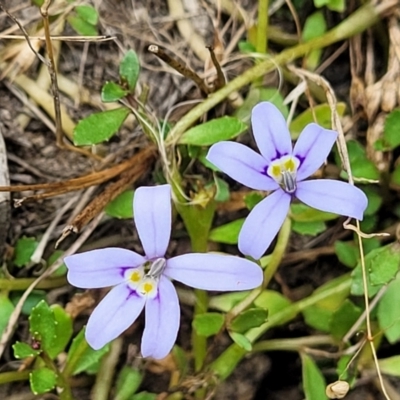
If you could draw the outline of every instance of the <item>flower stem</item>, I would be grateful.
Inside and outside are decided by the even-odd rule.
[[[22,291],[28,288],[37,278],[28,278],[6,279],[2,278],[0,281],[0,290],[13,291]],[[61,287],[65,285],[67,282],[65,275],[60,277],[50,278],[40,281],[36,287],[38,289],[49,289]]]
[[[269,0],[259,0],[258,3],[257,33],[256,52],[264,54],[267,50],[268,22],[268,12]]]
[[[311,296],[294,303],[270,316],[267,322],[257,328],[253,329],[246,333],[247,338],[252,344],[259,337],[271,328],[286,323],[296,317],[298,313],[315,304],[335,294],[344,293],[348,293],[351,286],[351,277],[349,273],[334,281],[334,285],[322,291],[315,292]],[[234,343],[219,356],[211,365],[210,370],[222,380],[226,379],[235,369],[237,365],[248,352]]]
[[[0,385],[12,382],[27,380],[29,379],[30,370],[26,370],[24,371],[16,371],[4,372],[0,373]]]
[[[226,317],[226,322],[229,326],[229,322],[251,305],[256,299],[263,291],[268,285],[275,273],[280,264],[285,252],[289,239],[291,231],[291,221],[287,217],[281,228],[278,236],[277,243],[272,254],[271,253],[271,258],[264,272],[264,277],[263,282],[261,286],[251,291],[251,293],[244,300],[239,303],[228,313]]]
[[[260,77],[278,67],[286,64],[308,53],[313,50],[323,48],[342,40],[346,39],[364,31],[379,21],[381,15],[395,5],[395,0],[394,2],[374,6],[373,4],[368,3],[357,10],[341,23],[331,30],[319,37],[309,41],[287,49],[275,56],[260,63],[249,69],[241,75],[234,79],[218,91],[212,94],[183,117],[179,121],[170,132],[165,145],[173,145],[178,142],[181,135],[191,126],[205,113],[224,100],[233,92],[238,90]]]

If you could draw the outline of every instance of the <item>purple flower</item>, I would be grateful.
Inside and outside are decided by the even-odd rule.
[[[136,190],[133,203],[135,221],[139,236],[145,252],[145,257],[129,250],[118,248],[108,248],[90,251],[66,257],[64,261],[68,268],[68,280],[72,285],[82,288],[98,288],[114,286],[91,314],[86,329],[86,338],[91,348],[98,349],[121,334],[125,330],[137,319],[143,308],[145,308],[145,327],[142,338],[141,349],[143,357],[163,358],[169,353],[177,337],[180,318],[180,309],[177,294],[171,278],[198,289],[222,291],[251,289],[262,284],[262,272],[260,267],[254,263],[238,257],[218,254],[184,254],[166,260],[165,255],[171,234],[171,188],[169,184],[155,187],[141,187]]]
[[[269,102],[261,102],[252,109],[252,125],[253,133],[261,155],[241,144],[233,142],[220,142],[210,148],[207,159],[224,172],[237,181],[253,189],[273,192],[258,204],[254,208],[246,219],[239,235],[239,248],[242,253],[259,260],[276,235],[287,216],[292,198],[295,197],[313,208],[362,220],[367,204],[367,197],[360,189],[347,183],[329,179],[304,181],[308,177],[317,171],[327,157],[338,135],[335,131],[325,129],[314,123],[306,125],[293,149],[290,135],[284,118],[277,108]]]

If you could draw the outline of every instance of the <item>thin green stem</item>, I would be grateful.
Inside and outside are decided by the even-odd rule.
[[[27,380],[29,379],[29,375],[31,372],[30,370],[26,370],[24,371],[16,371],[4,372],[0,373],[0,385],[13,382]]]
[[[336,280],[335,284],[325,290],[317,292],[306,298],[294,303],[269,317],[268,321],[259,327],[251,330],[245,334],[247,338],[253,344],[260,336],[273,327],[286,323],[296,317],[298,313],[315,304],[333,295],[345,292],[349,292],[351,284],[351,278],[349,274]],[[210,370],[221,379],[226,379],[234,370],[239,362],[248,352],[236,344],[232,344],[228,349],[223,352],[211,365]]]
[[[256,52],[263,54],[267,52],[268,24],[268,12],[269,0],[259,0],[258,3],[257,33]]]
[[[195,107],[182,118],[178,122],[169,133],[166,145],[173,145],[177,143],[181,135],[191,126],[205,113],[228,97],[232,92],[236,91],[249,84],[258,78],[278,67],[286,64],[308,53],[313,50],[322,48],[355,35],[362,32],[378,22],[382,13],[388,11],[388,7],[393,6],[393,4],[385,8],[381,5],[375,6],[369,3],[357,10],[341,23],[334,28],[318,38],[309,41],[287,49],[274,57],[260,63],[249,69],[216,92],[212,94],[205,100]]]
[[[22,291],[27,289],[37,278],[26,278],[6,279],[2,278],[0,281],[0,290],[13,291]],[[49,289],[61,287],[65,285],[67,282],[65,275],[60,277],[50,278],[40,281],[36,287],[38,289]]]
[[[281,262],[285,252],[289,239],[291,231],[291,222],[289,218],[287,218],[282,226],[278,236],[277,243],[272,254],[269,262],[264,272],[264,277],[263,282],[261,286],[251,291],[251,293],[244,300],[239,303],[227,314],[226,318],[227,324],[234,318],[242,312],[252,304],[256,299],[264,290],[268,285],[275,273]]]
[[[72,354],[71,358],[66,360],[68,361],[67,362],[64,369],[62,373],[64,377],[64,379],[68,380],[68,378],[72,375],[77,364],[84,353],[88,348],[88,344],[85,340],[81,340],[78,347]]]

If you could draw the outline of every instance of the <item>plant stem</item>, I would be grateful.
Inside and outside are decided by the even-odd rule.
[[[257,33],[256,52],[264,54],[267,52],[268,22],[268,12],[269,0],[259,0],[258,3]]]
[[[306,347],[315,347],[321,345],[335,345],[335,340],[331,336],[327,335],[321,335],[319,336],[310,336],[298,338],[288,339],[277,339],[260,341],[253,346],[253,352],[270,351],[294,351],[298,352],[303,350]]]
[[[16,371],[4,372],[0,373],[0,385],[12,382],[27,380],[29,379],[30,370],[26,370],[24,371]]]
[[[308,53],[313,50],[322,48],[360,33],[367,29],[379,21],[381,15],[396,4],[393,0],[393,3],[375,6],[369,3],[361,7],[340,24],[320,37],[287,49],[274,57],[258,64],[248,70],[211,95],[201,103],[195,107],[182,118],[178,122],[169,133],[166,145],[173,145],[177,143],[181,135],[201,117],[205,113],[228,97],[231,93],[240,89],[251,82],[278,67],[286,64]]]
[[[88,348],[88,344],[85,340],[81,340],[78,347],[69,360],[67,358],[67,362],[64,369],[62,373],[64,377],[64,379],[68,380],[68,379],[73,373],[77,363],[78,363],[83,354],[87,349]]]
[[[6,279],[2,278],[0,281],[0,290],[13,291],[22,291],[27,289],[37,278],[28,278]],[[38,289],[49,289],[61,287],[65,285],[67,282],[65,275],[60,277],[50,278],[40,281],[36,287]]]
[[[270,316],[267,322],[257,328],[253,329],[246,333],[247,338],[252,344],[259,337],[271,328],[285,323],[296,317],[298,313],[315,304],[335,294],[349,291],[351,284],[351,278],[349,274],[347,274],[336,280],[335,284],[325,290],[317,292],[308,297],[293,304]],[[248,352],[234,343],[219,356],[212,364],[210,370],[222,380],[226,379],[234,370],[239,362]]]

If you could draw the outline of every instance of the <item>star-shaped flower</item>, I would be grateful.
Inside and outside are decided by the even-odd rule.
[[[154,187],[141,187],[136,190],[133,204],[136,227],[145,253],[145,257],[129,250],[118,248],[105,248],[68,256],[64,260],[68,270],[68,280],[72,285],[82,288],[98,288],[114,286],[91,314],[86,329],[86,338],[91,348],[98,349],[118,336],[134,322],[145,307],[145,326],[142,338],[141,351],[144,357],[163,358],[169,353],[177,337],[180,319],[180,308],[176,291],[171,281],[173,279],[198,289],[221,291],[247,290],[259,286],[262,282],[262,269],[254,263],[238,257],[211,253],[207,254],[197,253],[181,255],[168,259],[165,256],[171,233],[171,185],[163,185]]]
[[[285,120],[280,112],[271,102],[261,102],[252,109],[252,127],[254,136],[261,155],[241,144],[234,142],[219,142],[210,148],[207,159],[228,175],[242,184],[257,190],[274,191],[255,206],[246,219],[239,235],[239,248],[242,253],[258,260],[267,249],[282,225],[288,213],[291,200],[295,197],[313,208],[362,220],[367,204],[367,197],[360,189],[348,183],[328,179],[304,181],[319,169],[328,155],[337,138],[335,131],[325,129],[314,123],[306,125],[293,149],[290,135]]]

